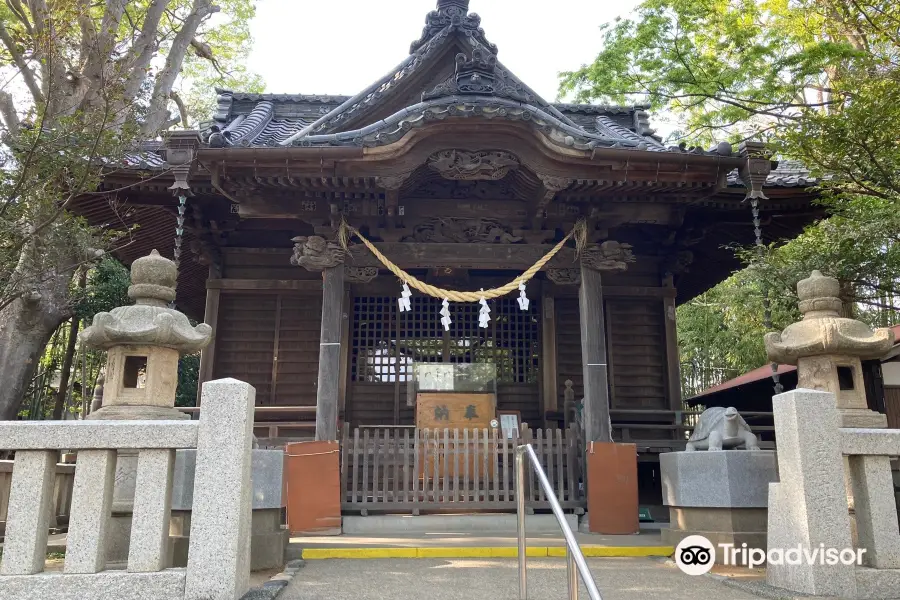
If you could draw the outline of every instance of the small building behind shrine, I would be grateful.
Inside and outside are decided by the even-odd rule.
[[[658,453],[684,448],[685,435],[674,308],[726,278],[739,265],[727,245],[788,239],[818,214],[808,172],[795,163],[773,161],[760,143],[704,148],[666,145],[651,127],[645,107],[552,103],[542,98],[503,64],[467,0],[439,0],[405,60],[355,96],[249,94],[217,89],[217,111],[201,131],[174,131],[162,142],[148,143],[103,184],[116,195],[80,198],[75,209],[94,223],[121,230],[140,225],[118,255],[127,263],[155,249],[173,256],[180,195],[183,199],[185,218],[176,302],[180,310],[214,329],[213,342],[202,352],[200,381],[232,376],[256,387],[256,434],[262,445],[277,446],[297,439],[341,439],[354,448],[395,448],[416,437],[416,425],[488,428],[502,421],[498,440],[511,428],[539,439],[572,508],[584,501],[577,461],[586,441],[613,439],[637,444],[645,494],[658,496]],[[450,327],[442,326],[442,299],[411,290],[409,311],[400,308],[404,282],[362,243],[362,236],[401,271],[439,289],[478,292],[513,282],[563,240],[562,247],[524,286],[528,309],[519,306],[520,289],[487,302],[491,319],[481,327],[479,302],[449,302]],[[445,473],[450,463],[405,464],[396,450],[383,475],[385,509],[406,510],[413,495],[386,493],[407,476]],[[494,438],[466,441],[488,465],[479,476],[505,483],[495,469],[511,469],[511,458],[498,458]],[[343,458],[345,496],[358,498],[354,453]],[[486,394],[485,398],[445,406],[427,392]],[[585,407],[566,414],[566,393]],[[515,508],[499,494],[492,508]],[[489,365],[486,376],[468,365]],[[450,500],[433,496],[433,507]],[[421,365],[424,381],[412,379]]]

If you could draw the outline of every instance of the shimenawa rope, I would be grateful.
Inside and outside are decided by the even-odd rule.
[[[507,284],[501,287],[487,290],[471,292],[463,292],[443,289],[427,284],[406,272],[381,253],[376,246],[364,236],[358,230],[342,220],[338,235],[339,243],[345,251],[349,251],[349,241],[352,236],[358,237],[380,262],[386,268],[408,285],[422,293],[440,299],[446,299],[456,302],[478,302],[482,299],[492,299],[500,297],[517,290],[520,284],[530,280],[562,249],[569,240],[574,238],[576,242],[576,250],[579,254],[586,244],[587,229],[584,220],[579,220],[570,232],[546,254],[527,270]]]

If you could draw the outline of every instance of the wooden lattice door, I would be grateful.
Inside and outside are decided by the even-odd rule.
[[[413,424],[413,410],[406,402],[406,384],[411,376],[411,365],[416,362],[444,362],[457,363],[492,362],[497,365],[498,385],[498,408],[502,410],[520,410],[524,419],[535,423],[541,419],[539,384],[540,362],[540,305],[533,299],[529,311],[521,311],[514,297],[490,301],[491,319],[488,329],[478,328],[478,304],[453,304],[451,310],[453,321],[448,332],[440,324],[441,301],[433,298],[417,296],[412,297],[412,311],[400,313],[395,296],[359,296],[353,300],[353,314],[349,395],[347,417],[355,425]]]

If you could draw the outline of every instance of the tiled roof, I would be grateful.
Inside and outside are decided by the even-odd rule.
[[[142,143],[139,148],[131,152],[126,153],[123,161],[125,166],[131,168],[136,169],[159,170],[165,168],[167,164],[160,154],[162,143],[158,141]]]
[[[338,104],[342,103],[350,98],[349,96],[339,95],[313,94],[284,94],[231,92],[221,89],[216,89],[218,94],[229,93],[235,101],[265,101],[307,103]]]
[[[734,156],[734,150],[727,142],[711,148],[664,145],[650,125],[646,105],[621,106],[568,103],[549,104],[497,60],[497,48],[486,40],[479,16],[468,12],[468,3],[463,0],[440,0],[437,9],[428,14],[422,38],[413,43],[410,55],[391,71],[355,96],[316,94],[257,94],[218,89],[217,108],[212,124],[203,132],[203,141],[211,147],[357,146],[374,147],[396,142],[412,129],[437,119],[470,117],[519,121],[541,132],[552,144],[575,149],[612,148],[718,156]],[[801,164],[786,160],[769,177],[766,185],[785,187],[811,186],[816,182]],[[447,69],[441,58],[450,43],[455,43],[456,71],[432,88],[416,91],[409,82],[422,79],[420,71]],[[164,163],[153,150],[128,156],[131,163],[142,168],[162,167]],[[422,101],[405,107],[398,100],[420,93]],[[736,170],[727,177],[729,186],[744,186]],[[384,117],[389,101],[394,114]]]
[[[597,104],[571,103],[557,103],[553,105],[563,113],[579,113],[600,115],[604,115],[628,113],[628,114],[649,109],[649,105],[639,105],[625,106],[619,105]]]
[[[794,160],[780,160],[777,168],[772,170],[767,177],[766,184],[769,187],[811,187],[817,185],[821,180],[812,175],[810,170],[802,162]],[[741,178],[737,170],[735,170],[728,175],[728,185],[736,187],[744,187],[744,183]]]
[[[543,132],[557,144],[578,148],[616,147],[658,151],[682,151],[663,146],[649,126],[644,106],[608,106],[584,104],[552,104],[543,99],[497,60],[497,48],[488,42],[478,16],[468,12],[468,3],[461,0],[441,0],[436,10],[428,14],[422,37],[412,44],[410,55],[391,71],[355,96],[288,94],[251,94],[218,89],[218,110],[214,117],[215,125],[207,132],[206,141],[213,147],[298,145],[307,146],[347,145],[373,146],[398,139],[396,127],[414,128],[424,119],[477,115],[497,119],[530,120],[536,116]],[[448,46],[455,43],[456,72],[430,90],[410,90],[408,83],[414,73],[444,66],[438,65]],[[422,102],[404,108],[388,117],[379,119],[375,114],[384,115],[386,103],[400,96],[420,92]],[[466,103],[458,112],[451,107],[434,107],[459,99]]]

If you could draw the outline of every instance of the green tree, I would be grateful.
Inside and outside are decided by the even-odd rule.
[[[189,125],[194,118],[188,103],[214,82],[227,86],[249,79],[251,89],[260,85],[241,66],[250,44],[247,24],[254,11],[251,0],[120,0],[101,3],[84,0],[9,0],[0,6],[0,157],[4,164],[0,172],[0,381],[0,420],[14,417],[48,340],[61,323],[72,316],[75,306],[71,293],[73,275],[121,242],[122,232],[93,228],[67,211],[79,196],[96,192],[101,177],[121,164],[121,159],[142,140],[155,139],[176,124]]]
[[[735,249],[746,264],[753,266],[679,309],[679,329],[685,361],[736,374],[764,363],[761,338],[765,326],[752,326],[731,316],[728,307],[750,307],[766,295],[771,299],[774,325],[780,327],[778,313],[790,314],[796,283],[815,268],[839,278],[846,309],[878,325],[895,319],[900,288],[900,254],[896,248],[900,222],[900,137],[896,133],[900,106],[900,2],[886,0],[646,0],[629,19],[620,19],[601,28],[603,47],[593,63],[563,74],[559,93],[574,95],[579,101],[644,102],[673,122],[672,140],[708,147],[722,141],[765,140],[777,157],[802,160],[819,179],[822,203],[830,216],[810,226],[797,239],[759,254],[756,248]],[[749,289],[758,300],[745,296]]]
[[[680,306],[677,313],[678,338],[681,363],[683,395],[686,398],[764,364],[766,358],[762,336],[768,331],[765,325],[765,310],[760,278],[748,270],[742,270],[717,286]],[[782,328],[799,318],[796,302],[788,296],[776,296],[771,308],[774,328]]]

